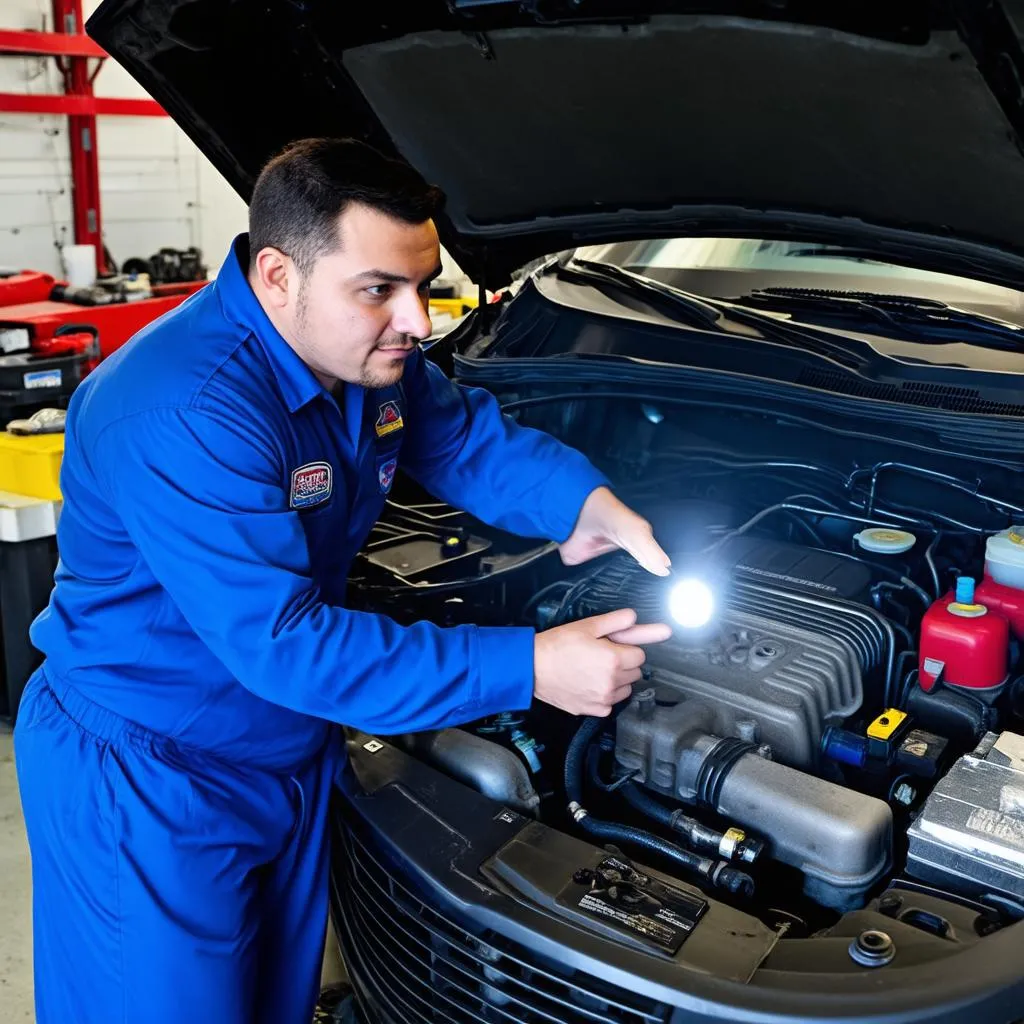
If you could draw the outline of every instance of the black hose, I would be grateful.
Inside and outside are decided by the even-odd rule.
[[[674,812],[638,787],[635,783],[627,783],[622,789],[623,796],[632,807],[667,828],[675,829]]]
[[[566,753],[564,779],[569,813],[578,826],[587,833],[606,842],[629,843],[648,851],[660,854],[683,870],[693,873],[730,892],[748,895],[753,895],[754,884],[750,876],[721,861],[717,862],[698,855],[640,829],[594,818],[583,806],[583,779],[587,752],[604,725],[604,719],[589,717],[584,719],[572,740]]]
[[[703,851],[728,860],[754,863],[764,850],[763,840],[748,836],[742,829],[732,828],[726,833],[714,829],[687,815],[680,809],[670,809],[633,782],[627,782],[621,789],[623,797],[635,809],[683,837],[691,848],[697,851]]]

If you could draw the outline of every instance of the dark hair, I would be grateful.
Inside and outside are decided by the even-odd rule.
[[[274,247],[289,255],[303,275],[310,271],[317,259],[336,250],[341,243],[337,220],[350,203],[361,203],[413,225],[430,220],[444,204],[444,192],[428,183],[408,164],[389,158],[364,143],[350,139],[309,138],[292,143],[265,165],[255,185],[249,207],[250,262],[266,246]]]

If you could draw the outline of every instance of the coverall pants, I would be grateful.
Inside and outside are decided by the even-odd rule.
[[[27,685],[14,736],[25,818],[32,848],[38,1024],[310,1024],[318,990],[327,915],[327,806],[337,758],[336,739],[299,771],[284,776],[231,765],[158,736],[98,706],[67,686],[57,693],[41,669]],[[50,771],[38,774],[20,770],[22,761],[50,764]]]

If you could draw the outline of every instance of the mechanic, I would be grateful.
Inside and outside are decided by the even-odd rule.
[[[247,235],[238,237],[216,281],[135,337],[81,384],[68,410],[56,590],[31,635],[46,660],[25,691],[16,728],[16,761],[33,863],[37,1018],[40,1024],[186,1022],[309,1024],[316,999],[327,923],[327,798],[342,756],[338,722],[383,734],[447,727],[542,700],[576,714],[605,715],[639,677],[644,644],[667,639],[668,626],[638,625],[629,609],[553,629],[401,626],[384,616],[345,609],[348,566],[381,512],[398,465],[437,496],[509,531],[559,541],[567,565],[622,547],[653,573],[667,574],[669,562],[646,522],[617,500],[589,461],[544,433],[516,425],[487,392],[455,386],[423,356],[430,282],[440,271],[440,247],[433,219],[444,197],[410,168],[352,140],[297,142],[267,164],[253,190]]]

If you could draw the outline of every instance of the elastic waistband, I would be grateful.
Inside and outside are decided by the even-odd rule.
[[[114,744],[126,741],[147,746],[166,739],[138,724],[122,717],[114,712],[93,702],[60,676],[48,670],[45,662],[40,671],[44,680],[67,715],[84,730],[99,739]]]
[[[134,722],[92,701],[44,663],[38,672],[67,716],[87,733],[101,740],[115,745],[126,741],[147,750],[171,745],[178,753],[197,758],[201,762],[228,764],[235,770],[249,771],[279,777],[288,777],[302,772],[325,756],[339,756],[343,750],[336,730],[329,730],[324,743],[318,750],[293,764],[276,766],[255,764],[243,759],[226,759],[215,752],[184,743]]]

